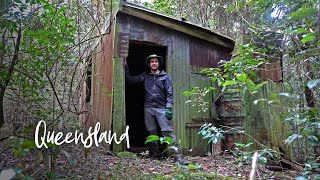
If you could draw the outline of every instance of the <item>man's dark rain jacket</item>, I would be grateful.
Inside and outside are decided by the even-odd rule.
[[[173,95],[172,82],[171,78],[167,75],[165,71],[162,71],[158,74],[150,74],[149,72],[145,72],[141,74],[136,76],[132,76],[129,72],[128,66],[125,66],[125,68],[126,82],[130,84],[139,84],[144,85],[145,93],[145,100],[144,107],[146,108],[150,107],[157,108],[161,108],[172,107],[173,101]]]

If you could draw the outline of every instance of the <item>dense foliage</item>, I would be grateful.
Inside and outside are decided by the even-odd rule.
[[[202,72],[209,76],[221,86],[223,91],[229,88],[241,92],[244,98],[246,90],[253,95],[265,84],[259,75],[260,70],[277,70],[281,72],[281,78],[279,83],[283,84],[284,91],[279,94],[275,93],[266,99],[261,97],[257,99],[253,99],[255,104],[260,103],[266,103],[270,106],[277,107],[284,109],[281,116],[282,120],[290,124],[291,132],[284,143],[293,145],[294,159],[301,163],[305,163],[306,175],[311,171],[319,170],[319,160],[320,150],[319,145],[320,131],[320,114],[319,110],[320,104],[320,72],[320,20],[319,1],[313,0],[291,1],[246,1],[242,0],[230,1],[187,1],[182,4],[180,0],[175,1],[159,0],[152,6],[148,6],[160,11],[162,10],[159,5],[168,3],[173,4],[171,12],[171,15],[178,17],[183,17],[194,23],[198,23],[224,34],[235,38],[236,42],[235,50],[233,52],[233,57],[230,62],[221,61],[221,67],[206,69]],[[269,64],[276,62],[281,62],[280,69],[265,69]],[[184,92],[185,95],[201,95],[194,92],[194,89],[189,92]],[[225,21],[221,21],[222,16]]]
[[[234,1],[217,0],[156,0],[151,3],[144,3],[145,6],[185,21],[190,21],[235,39],[236,44],[231,61],[221,61],[220,67],[206,69],[202,71],[220,86],[222,93],[231,90],[238,93],[243,97],[248,94],[253,96],[267,83],[266,79],[261,79],[258,72],[267,65],[276,61],[281,62],[282,79],[278,82],[283,84],[284,90],[281,94],[276,93],[267,99],[263,98],[254,99],[254,103],[266,103],[270,106],[286,107],[281,117],[283,121],[290,124],[290,133],[284,143],[292,146],[297,159],[305,169],[302,179],[315,171],[319,171],[320,137],[320,36],[320,5],[318,0],[283,1],[277,0],[238,0]],[[88,57],[87,51],[94,41],[105,33],[103,25],[108,15],[117,5],[117,1],[78,1],[18,0],[10,1],[1,1],[0,13],[1,17],[0,26],[1,32],[0,53],[0,127],[6,136],[0,140],[10,139],[15,156],[20,157],[35,148],[32,131],[39,120],[46,120],[51,128],[78,128],[77,118],[81,112],[79,108],[79,98],[86,69],[89,64],[84,60]],[[38,150],[48,167],[46,178],[52,178],[55,174],[51,170],[58,151],[62,152],[68,159],[70,164],[74,163],[67,151],[54,146],[47,150]],[[223,131],[214,127],[203,126],[201,134],[212,142],[217,142],[222,137]],[[199,95],[195,102],[200,104],[202,110],[207,111],[206,103],[201,96],[207,95],[209,91],[215,89],[210,87],[202,90],[195,87],[193,91],[184,93],[190,96]],[[242,157],[248,157],[248,153],[243,150],[252,144],[238,144],[239,149],[243,148],[242,152],[235,152]],[[269,154],[269,150],[262,153]]]

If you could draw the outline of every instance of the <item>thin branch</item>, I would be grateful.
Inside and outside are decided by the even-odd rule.
[[[254,155],[252,159],[252,163],[249,179],[252,180],[256,180],[257,165],[258,156],[258,152],[256,151],[254,154]]]
[[[5,91],[5,89],[9,83],[11,79],[15,67],[18,62],[18,53],[20,48],[22,33],[22,23],[20,20],[20,25],[15,46],[14,54],[12,59],[11,62],[8,72],[8,76],[3,85],[4,87],[3,91],[4,89]]]
[[[62,111],[64,111],[63,108],[63,107],[60,101],[56,91],[55,88],[55,87],[51,79],[50,78],[49,74],[46,72],[45,74],[50,84],[55,96]]]
[[[1,68],[0,70],[1,72],[2,68],[4,60],[4,56],[6,51],[5,50],[6,43],[5,38],[5,36],[7,32],[7,28],[6,28],[3,33],[2,36],[2,48],[3,48],[1,52],[1,53],[0,57],[1,55],[0,68]]]

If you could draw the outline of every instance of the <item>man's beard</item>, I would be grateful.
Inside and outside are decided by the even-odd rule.
[[[158,67],[151,67],[151,70],[155,71],[158,70]]]

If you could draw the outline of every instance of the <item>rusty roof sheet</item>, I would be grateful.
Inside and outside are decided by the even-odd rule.
[[[219,38],[219,40],[213,43],[215,43],[233,49],[234,44],[234,40],[233,39],[229,37],[213,31],[205,27],[192,23],[188,21],[183,21],[179,19],[153,10],[136,4],[125,1],[123,1],[122,6],[120,2],[120,4],[119,11],[131,15],[135,15],[131,12],[134,11],[139,11],[150,14],[150,15],[154,15],[167,20],[168,21],[172,21],[185,28],[192,28],[194,32],[195,33],[203,34],[205,33],[206,35]],[[201,38],[208,41],[212,41],[210,39],[206,38]],[[179,29],[176,29],[169,26],[166,27],[171,28],[179,31]],[[160,22],[154,21],[152,22],[156,23]],[[149,21],[151,20],[149,19],[145,19]],[[195,34],[190,34],[190,35],[194,35]]]

